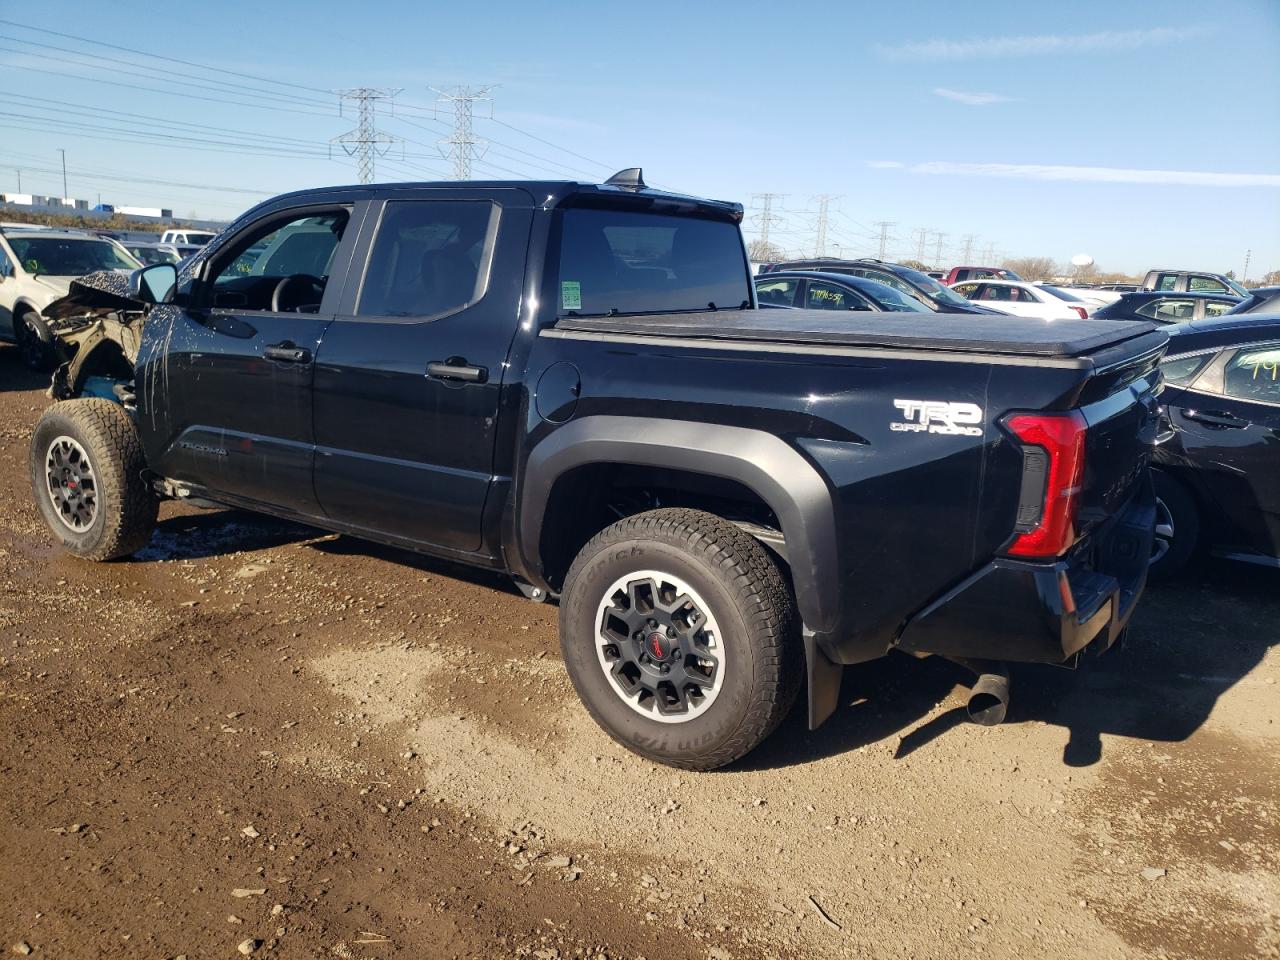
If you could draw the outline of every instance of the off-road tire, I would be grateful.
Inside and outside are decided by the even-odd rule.
[[[795,602],[783,572],[759,542],[736,526],[701,510],[670,508],[630,516],[604,529],[583,547],[568,573],[560,607],[560,633],[563,657],[575,689],[592,717],[617,742],[639,755],[670,766],[698,770],[716,769],[743,757],[772,733],[794,704],[803,677],[803,654]],[[683,722],[660,722],[643,715],[626,702],[602,668],[597,652],[600,606],[613,583],[630,572],[658,570],[681,578],[702,596],[718,624],[725,656],[723,688],[705,710]]]
[[[1174,534],[1164,555],[1152,563],[1148,576],[1152,582],[1165,582],[1183,573],[1197,556],[1199,545],[1201,522],[1199,506],[1194,496],[1181,482],[1160,470],[1152,470],[1152,476],[1155,496],[1163,505],[1172,521]],[[1157,524],[1162,519],[1158,507]]]
[[[34,310],[24,309],[14,317],[14,336],[22,363],[27,369],[37,372],[46,372],[52,367],[53,353],[49,345],[41,337],[35,328],[43,324]]]
[[[157,519],[158,501],[144,477],[145,459],[135,425],[120,406],[103,398],[65,400],[51,405],[36,424],[30,451],[30,477],[37,506],[49,527],[64,548],[79,557],[103,562],[130,555],[149,543]],[[60,517],[50,496],[46,462],[51,444],[60,437],[70,437],[84,450],[92,467],[97,502],[93,519],[83,531],[72,530]]]

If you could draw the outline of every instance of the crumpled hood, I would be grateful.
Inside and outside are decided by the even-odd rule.
[[[42,312],[47,319],[56,320],[87,313],[122,311],[141,312],[147,307],[145,303],[129,296],[129,275],[117,271],[107,270],[93,273],[70,280],[66,295],[50,303]]]

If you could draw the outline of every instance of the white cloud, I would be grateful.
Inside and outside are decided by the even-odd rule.
[[[1055,54],[1117,52],[1184,41],[1204,34],[1206,30],[1202,25],[1176,28],[1167,27],[1122,31],[1101,31],[1087,34],[1051,35],[995,36],[960,40],[940,39],[877,47],[881,56],[893,60],[929,61],[986,59],[1043,56]]]
[[[959,91],[940,87],[933,90],[934,95],[971,106],[984,106],[997,103],[1012,102],[1016,98],[994,93],[971,92]]]
[[[1280,187],[1280,174],[1258,173],[1234,173],[1081,166],[993,163],[968,163],[936,161],[907,165],[892,161],[871,161],[867,165],[874,168],[899,167],[916,174],[967,176],[1044,181],[1092,182],[1220,187]]]

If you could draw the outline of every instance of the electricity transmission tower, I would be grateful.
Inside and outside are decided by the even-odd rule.
[[[378,100],[391,100],[400,93],[400,89],[379,89],[363,87],[336,91],[340,99],[340,116],[342,111],[342,103],[349,100],[357,103],[357,128],[332,139],[329,144],[337,144],[349,155],[358,159],[358,178],[360,183],[372,183],[375,177],[375,156],[383,156],[398,139],[376,129],[376,104]]]
[[[943,241],[949,234],[942,232],[935,232],[936,247],[934,267],[940,267],[942,262]]]
[[[772,207],[773,201],[782,199],[786,195],[773,193],[759,193],[752,195],[752,199],[760,202],[759,212],[752,215],[751,220],[759,225],[759,238],[761,247],[767,247],[769,243],[769,232],[771,224],[780,222],[781,218],[774,214]]]
[[[995,245],[993,241],[987,245],[984,256],[984,263],[993,264],[995,259]]]
[[[1240,280],[1241,285],[1246,280],[1251,258],[1251,249],[1247,249],[1244,264]]]
[[[896,225],[896,222],[884,221],[875,221],[874,225],[880,228],[878,254],[878,258],[883,260],[885,256],[887,247],[889,229]]]
[[[977,238],[976,235],[965,235],[964,242],[963,261],[966,265],[971,261],[974,242]]]
[[[830,200],[838,199],[838,195],[821,194],[816,196],[819,205],[816,226],[815,249],[814,257],[825,257],[829,209]]]
[[[928,232],[927,228],[917,228],[914,232],[917,238],[917,242],[916,261],[923,263],[924,261],[926,240]]]
[[[481,158],[488,144],[485,140],[475,137],[472,128],[474,105],[477,101],[493,102],[488,93],[493,86],[473,88],[466,86],[460,86],[449,91],[432,88],[438,95],[437,103],[452,103],[454,115],[454,136],[438,141],[444,157],[452,160],[455,180],[470,180],[472,162]]]

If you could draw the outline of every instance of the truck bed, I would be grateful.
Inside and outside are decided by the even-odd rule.
[[[1038,358],[1070,358],[1084,356],[1146,335],[1157,329],[1153,324],[1128,321],[1080,320],[1048,322],[1030,318],[953,314],[870,314],[816,310],[764,309],[738,309],[709,312],[561,318],[553,329],[568,332],[670,337],[727,341],[758,341],[780,343],[1005,355]]]

